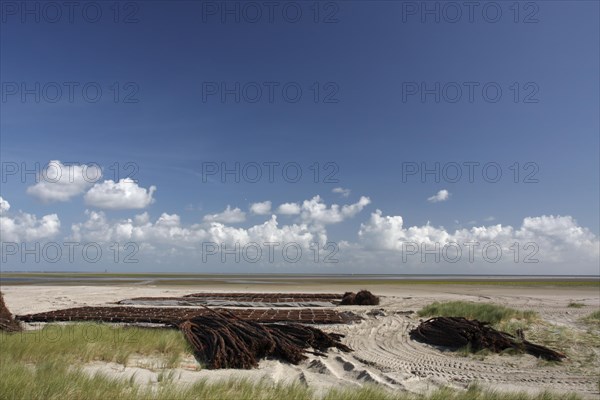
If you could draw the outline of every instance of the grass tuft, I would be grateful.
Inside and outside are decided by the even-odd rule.
[[[96,361],[116,362],[125,365],[133,354],[145,356],[158,356],[166,359],[170,365],[174,364],[182,354],[192,354],[191,348],[179,330],[115,326],[99,323],[77,323],[75,324],[47,324],[41,330],[27,331],[12,334],[0,333],[0,344],[2,348],[3,359],[9,359],[15,362],[33,363],[37,364],[51,359],[69,364]]]
[[[514,319],[528,321],[532,321],[537,318],[537,313],[530,311],[521,311],[498,305],[483,303],[479,303],[460,301],[452,301],[448,302],[435,302],[426,306],[417,313],[420,317],[431,316],[463,317],[470,319],[474,319],[496,325],[502,322],[507,322]]]
[[[585,316],[584,321],[590,324],[596,325],[600,325],[600,310],[597,310],[586,317]]]

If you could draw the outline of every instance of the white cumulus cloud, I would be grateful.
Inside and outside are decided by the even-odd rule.
[[[38,176],[38,182],[34,185],[27,188],[27,193],[39,199],[44,202],[50,202],[57,201],[64,202],[83,193],[97,181],[101,178],[102,173],[99,167],[95,165],[64,165],[61,161],[53,160],[48,163]]]
[[[220,213],[209,215],[204,215],[204,221],[208,222],[237,223],[244,222],[246,218],[246,214],[238,208],[232,209],[229,204],[224,211]]]
[[[260,215],[265,215],[270,213],[272,204],[271,201],[263,201],[265,202],[260,202],[254,203],[250,205],[250,210],[253,214]]]
[[[333,191],[331,192],[339,194],[343,197],[347,197],[350,195],[351,191],[352,190],[340,187],[337,187],[331,190]]]
[[[9,210],[10,209],[10,205],[9,202],[4,199],[0,196],[0,213],[4,213],[4,212]]]
[[[153,195],[156,190],[156,186],[152,186],[148,189],[142,188],[133,180],[129,178],[124,178],[116,182],[109,180],[96,184],[85,194],[84,199],[86,204],[94,207],[105,209],[142,209],[148,206],[154,202]]]
[[[132,241],[142,245],[148,245],[153,248],[168,246],[198,251],[202,242],[224,243],[230,246],[237,244],[243,246],[249,243],[280,243],[280,247],[286,243],[296,243],[308,250],[311,243],[318,241],[323,244],[327,239],[324,232],[312,229],[305,224],[279,225],[275,215],[264,223],[245,228],[232,227],[219,222],[211,222],[209,226],[201,224],[182,225],[179,215],[163,213],[153,224],[146,212],[132,218],[115,221],[109,221],[103,211],[87,211],[88,218],[85,222],[73,224],[70,240],[81,241],[91,241],[103,243]]]
[[[598,259],[599,253],[599,238],[586,228],[579,226],[571,216],[555,216],[525,217],[520,227],[504,226],[500,224],[460,229],[451,232],[442,227],[436,227],[429,225],[404,227],[402,216],[383,216],[381,211],[377,210],[367,223],[362,224],[358,233],[360,242],[367,248],[379,250],[392,250],[400,252],[406,249],[406,243],[412,243],[421,246],[438,244],[442,247],[449,244],[457,244],[466,249],[465,243],[480,243],[479,254],[482,246],[489,243],[498,244],[505,253],[505,259],[512,262],[514,254],[515,242],[522,249],[521,262],[526,254],[537,253],[536,257],[545,262],[559,262],[563,260],[585,259],[590,260]]]
[[[342,222],[344,220],[353,217],[363,209],[367,205],[371,202],[368,197],[362,196],[357,203],[340,206],[336,204],[332,204],[329,208],[327,206],[318,195],[309,200],[305,200],[302,205],[301,217],[303,221],[310,223],[314,223],[322,225]]]
[[[445,201],[449,199],[450,193],[445,189],[438,191],[437,194],[436,194],[432,196],[427,199],[428,201],[433,203]]]
[[[553,273],[564,270],[564,265],[572,265],[575,271],[590,272],[599,263],[599,238],[588,229],[579,225],[571,216],[545,216],[524,218],[521,224],[515,227],[498,224],[452,229],[427,224],[414,226],[405,226],[403,217],[399,215],[386,216],[378,209],[361,225],[356,240],[337,242],[340,257],[348,268],[362,268],[376,264],[379,270],[392,271],[400,267],[418,273],[425,267],[438,271],[458,271],[469,273],[513,273],[525,271],[529,273]],[[325,205],[318,195],[299,206],[301,213],[294,224],[280,224],[275,214],[262,223],[246,227],[230,225],[242,221],[242,211],[229,206],[221,213],[206,216],[202,223],[183,223],[178,214],[163,213],[153,220],[146,211],[129,219],[109,220],[102,211],[87,211],[87,221],[72,225],[72,240],[104,242],[136,242],[142,248],[155,250],[149,258],[168,262],[173,257],[192,257],[187,260],[196,260],[202,254],[204,243],[210,242],[228,249],[249,244],[279,243],[276,253],[280,255],[282,247],[287,243],[297,243],[304,249],[305,259],[312,261],[313,253],[311,243],[328,243],[326,225],[342,221],[355,215],[371,202],[365,197],[352,205]],[[461,264],[451,264],[442,260],[436,263],[431,253],[424,264],[419,254],[403,262],[404,246],[408,241],[431,250],[436,245],[459,244],[462,249]],[[492,263],[482,258],[482,247],[488,243],[496,243],[504,255],[499,263]],[[464,243],[478,243],[475,252],[475,264],[469,261],[468,248]],[[519,263],[513,262],[515,243],[520,247]],[[540,259],[540,263],[524,264],[525,257]],[[216,254],[210,260],[220,262]],[[267,254],[263,246],[265,263]],[[532,243],[535,247],[524,247]]]
[[[277,212],[278,214],[287,215],[295,215],[299,214],[301,210],[300,206],[296,203],[283,203],[278,207]]]
[[[0,196],[0,208],[2,211],[2,215],[0,215],[0,236],[3,242],[16,242],[37,241],[51,238],[57,235],[60,230],[60,221],[57,214],[50,214],[38,219],[35,215],[27,213],[21,212],[13,216],[9,216],[7,212],[10,207],[9,203]]]

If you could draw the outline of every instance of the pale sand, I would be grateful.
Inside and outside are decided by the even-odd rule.
[[[213,381],[235,377],[289,383],[298,382],[312,387],[320,394],[331,388],[354,387],[371,382],[395,390],[423,393],[445,386],[464,388],[470,383],[479,382],[482,386],[511,391],[520,390],[534,393],[546,390],[569,393],[576,392],[587,398],[598,399],[598,371],[600,356],[599,331],[595,328],[595,341],[588,345],[592,362],[585,364],[568,360],[559,365],[545,363],[528,355],[491,355],[484,358],[461,356],[410,340],[407,333],[420,321],[416,315],[401,312],[414,311],[433,301],[464,300],[500,304],[519,309],[537,311],[544,320],[559,327],[564,326],[577,333],[583,333],[591,329],[579,320],[600,307],[600,293],[596,287],[522,287],[455,285],[397,285],[377,284],[366,288],[383,297],[381,305],[373,308],[384,310],[385,316],[371,316],[366,313],[372,307],[343,307],[344,310],[354,310],[366,319],[359,324],[324,326],[324,330],[346,334],[344,342],[355,350],[351,353],[343,353],[336,350],[330,351],[328,357],[309,356],[308,360],[297,366],[270,360],[261,361],[259,369],[249,371],[229,370],[197,370],[197,364],[191,356],[172,371],[175,382],[190,383],[202,379]],[[240,284],[198,288],[132,285],[110,286],[2,286],[7,305],[14,314],[23,314],[88,305],[103,305],[127,298],[142,296],[176,296],[203,291],[323,292],[334,293],[361,289],[348,285],[304,285],[279,287],[272,285]],[[161,359],[135,358],[129,360],[127,367],[114,363],[96,362],[85,365],[85,369],[91,373],[100,371],[109,375],[128,379],[132,376],[141,384],[158,385]],[[582,308],[567,308],[572,301],[587,304]]]

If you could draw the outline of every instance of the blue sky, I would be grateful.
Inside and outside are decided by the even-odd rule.
[[[63,241],[74,236],[74,224],[81,241],[134,242],[140,246],[140,263],[34,263],[11,254],[3,263],[3,269],[38,269],[186,271],[430,273],[598,273],[599,197],[599,4],[592,1],[575,1],[503,2],[483,2],[470,13],[462,3],[365,1],[319,2],[317,17],[313,2],[278,2],[270,19],[268,8],[257,2],[262,17],[252,23],[256,10],[241,2],[149,1],[119,3],[118,12],[104,1],[72,12],[72,21],[63,5],[59,22],[43,2],[30,2],[30,14],[17,2],[2,2],[0,31],[1,117],[1,155],[5,176],[0,194],[11,207],[3,211],[3,242]],[[247,240],[249,230],[270,220],[275,214],[279,235],[289,226],[293,234],[285,239],[301,243],[307,236],[337,243],[340,260],[336,265],[289,263],[235,264],[197,261],[205,241]],[[465,235],[507,245],[513,241],[538,243],[540,264],[401,262],[402,242],[446,244]],[[74,195],[58,198],[48,182],[34,190],[35,178],[6,175],[9,165],[45,166],[52,160],[102,166],[102,178],[94,184],[58,188]],[[202,168],[213,162],[233,168],[278,161],[273,182],[268,182],[266,166],[258,183],[212,176],[204,182]],[[461,166],[463,177],[457,182],[401,175],[408,164],[429,168]],[[303,174],[299,182],[288,182],[281,176],[281,166],[296,162]],[[177,230],[160,230],[156,223],[163,213],[178,216]],[[482,176],[482,166],[500,167],[502,178],[490,183]],[[301,213],[287,216],[276,211],[281,203],[297,203]],[[260,216],[250,211],[251,203],[271,201],[271,209]],[[208,218],[225,210],[228,205],[245,216]],[[55,213],[60,227],[46,228],[40,219]],[[135,183],[117,183],[131,171],[124,166],[136,165]],[[468,162],[477,162],[473,183],[467,179]],[[323,204],[330,213],[324,216],[314,204]],[[92,229],[90,221],[95,215],[103,218]],[[119,225],[127,225],[127,234],[114,232]],[[343,213],[341,206],[354,204],[356,209]],[[221,90],[237,88],[239,97]],[[103,94],[93,103],[97,86]],[[214,234],[216,228],[225,230],[224,237]],[[331,172],[336,182],[323,182]],[[69,100],[68,81],[75,88]],[[454,20],[457,3],[462,15]],[[424,13],[437,7],[439,15]],[[293,102],[298,87],[303,95]],[[253,102],[259,87],[263,95]],[[320,173],[314,183],[315,164]],[[272,102],[267,88],[274,87]]]

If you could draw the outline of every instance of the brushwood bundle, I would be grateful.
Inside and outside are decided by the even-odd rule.
[[[285,324],[277,324],[273,323],[261,324],[253,321],[243,320],[228,311],[223,310],[219,312],[213,311],[209,314],[200,316],[181,322],[179,327],[193,348],[196,357],[210,369],[229,368],[248,369],[257,367],[260,360],[266,357],[273,357],[293,364],[297,364],[306,358],[305,352],[320,355],[325,355],[325,351],[333,347],[345,352],[352,350],[340,341],[343,335],[332,333],[326,333],[316,328],[295,323]]]
[[[508,333],[495,330],[487,323],[460,317],[436,317],[425,321],[410,332],[410,337],[414,340],[437,346],[442,346],[456,349],[468,346],[475,351],[486,349],[498,353],[508,349],[513,349],[519,352],[524,352],[550,361],[559,361],[566,357],[563,353],[526,341],[521,330],[519,340]]]
[[[357,293],[349,292],[344,293],[340,305],[378,305],[380,301],[379,297],[374,295],[370,291],[362,290]]]
[[[4,301],[2,292],[0,292],[0,330],[8,332],[17,332],[22,330],[22,329],[18,321],[15,321],[11,313],[7,307]]]

